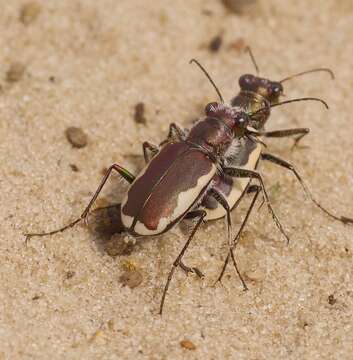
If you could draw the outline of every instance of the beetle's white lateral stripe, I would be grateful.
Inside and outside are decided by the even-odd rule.
[[[140,235],[154,235],[162,233],[170,223],[174,222],[178,218],[184,214],[193,204],[198,197],[201,191],[212,179],[216,172],[216,166],[212,163],[212,167],[209,173],[199,178],[195,187],[186,190],[178,195],[177,204],[174,210],[172,215],[169,217],[165,217],[160,219],[157,227],[155,230],[148,229],[144,224],[138,221],[134,228],[134,232]],[[125,225],[124,219],[123,224]],[[122,218],[124,215],[122,213]]]
[[[121,219],[122,223],[126,229],[130,228],[133,222],[134,218],[123,213],[122,209],[121,212]],[[121,210],[123,207],[122,205]]]

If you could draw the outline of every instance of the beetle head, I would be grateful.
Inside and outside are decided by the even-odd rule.
[[[246,91],[253,92],[257,94],[262,96],[272,104],[278,102],[281,95],[283,95],[283,87],[281,83],[276,81],[273,81],[263,78],[249,74],[244,74],[239,79],[239,85],[242,91]]]

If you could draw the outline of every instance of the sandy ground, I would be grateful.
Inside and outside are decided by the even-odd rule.
[[[183,245],[186,234],[180,227],[155,239],[140,242],[130,255],[111,257],[100,245],[100,237],[81,226],[46,239],[33,238],[26,249],[22,233],[29,231],[51,230],[68,222],[80,214],[101,179],[103,169],[116,162],[136,173],[142,167],[141,142],[147,139],[157,143],[166,135],[169,122],[177,122],[186,126],[201,114],[204,104],[217,99],[215,93],[200,71],[187,63],[194,56],[207,67],[227,99],[238,91],[237,76],[254,70],[248,56],[242,52],[244,44],[252,46],[263,75],[276,80],[293,73],[319,66],[328,66],[334,70],[337,79],[333,81],[325,74],[314,74],[286,83],[286,97],[319,96],[329,101],[330,111],[315,103],[302,103],[274,109],[267,129],[310,126],[311,134],[301,142],[306,147],[290,152],[291,140],[270,140],[268,150],[294,163],[319,200],[338,214],[353,216],[353,139],[352,104],[353,6],[351,1],[258,1],[256,7],[244,8],[241,15],[230,13],[220,1],[196,1],[81,0],[43,1],[25,6],[26,2],[1,0],[0,29],[0,159],[1,163],[0,308],[0,359],[353,359],[353,304],[352,227],[333,221],[312,206],[291,174],[275,166],[264,164],[261,168],[275,208],[291,238],[288,247],[264,207],[253,215],[241,242],[237,256],[241,270],[248,283],[249,291],[244,293],[233,269],[229,268],[222,285],[213,286],[227,252],[224,221],[208,223],[199,231],[186,256],[186,262],[202,269],[207,276],[203,281],[178,271],[171,285],[163,317],[158,315],[160,297],[171,263]],[[80,149],[73,148],[66,139],[65,130],[71,126],[81,127],[88,136],[88,145]],[[122,183],[114,176],[99,204],[118,200],[124,191]],[[121,275],[132,267],[142,276],[142,282],[132,289],[122,285]],[[135,124],[133,113],[137,102],[145,103],[145,124]],[[233,214],[233,221],[238,226],[248,203],[249,198]],[[209,51],[209,43],[218,34],[224,41],[216,52]]]

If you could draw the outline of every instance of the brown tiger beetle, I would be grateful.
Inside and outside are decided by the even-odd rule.
[[[293,102],[308,100],[320,101],[328,108],[327,104],[316,98],[302,98],[279,102],[279,98],[283,95],[283,82],[302,75],[315,72],[328,72],[334,78],[333,72],[327,68],[316,68],[287,77],[279,81],[274,81],[249,74],[243,75],[239,78],[240,93],[231,100],[231,106],[236,109],[244,111],[250,116],[250,126],[256,130],[256,134],[264,137],[275,138],[297,135],[292,148],[309,132],[309,128],[299,128],[279,130],[266,132],[264,127],[270,114],[271,107]],[[326,210],[321,204],[316,201],[293,165],[274,155],[264,152],[262,143],[258,137],[256,142],[248,137],[236,137],[224,155],[223,161],[226,166],[233,166],[252,171],[256,170],[260,160],[266,160],[292,171],[303,188],[310,200],[320,209],[333,219],[343,222],[344,224],[353,223],[353,219],[348,218],[343,216],[339,217]],[[231,210],[237,206],[246,193],[256,193],[236,237],[233,244],[234,248],[247,221],[261,189],[256,185],[251,185],[251,178],[232,178],[226,174],[216,174],[213,180],[214,186],[225,198]],[[207,212],[204,221],[220,219],[227,214],[223,206],[219,206],[219,202],[214,197],[205,195],[199,207]],[[246,286],[238,271],[232,250],[227,257],[217,282],[222,280],[230,256],[246,291]],[[219,90],[205,69],[194,59],[190,61],[197,64],[209,80],[223,103],[223,98]],[[148,143],[144,143],[144,155],[147,162],[146,148],[153,150],[154,155],[159,150]],[[250,48],[247,48],[257,73],[259,75],[259,69]],[[170,132],[167,139],[170,139],[174,135]],[[288,241],[288,237],[284,234]]]
[[[222,103],[210,103],[205,107],[206,118],[197,123],[187,134],[175,124],[170,125],[170,138],[177,136],[177,141],[169,142],[159,149],[146,142],[143,146],[147,165],[136,178],[129,171],[116,164],[111,166],[81,217],[61,229],[46,233],[27,234],[27,239],[33,236],[51,235],[65,230],[86,219],[92,206],[113,170],[117,171],[131,185],[121,205],[121,220],[124,231],[136,237],[162,234],[185,218],[198,220],[182,250],[174,262],[166,283],[160,306],[160,313],[162,313],[165,297],[175,269],[179,266],[187,272],[195,272],[198,276],[202,275],[198,269],[188,267],[182,262],[182,258],[196,231],[214,208],[206,203],[211,201],[222,207],[224,214],[215,218],[226,216],[229,235],[231,224],[230,210],[237,205],[245,192],[256,192],[253,200],[236,238],[229,243],[230,249],[222,275],[230,256],[245,289],[246,287],[237,268],[233,253],[240,233],[244,227],[259,193],[262,190],[265,201],[278,228],[287,237],[271,206],[261,176],[255,169],[261,153],[257,154],[257,160],[250,170],[240,162],[238,167],[234,155],[248,152],[247,162],[253,153],[247,147],[241,148],[243,139],[252,144],[251,150],[259,144],[257,137],[267,134],[257,129],[255,119],[264,112],[269,114],[269,108],[283,103],[270,104],[270,102],[252,113],[247,113],[241,108],[225,105],[219,91],[205,70],[197,63],[211,81],[220,97]],[[223,190],[224,186],[231,188],[235,185],[227,180],[232,179],[246,180],[245,188],[234,202]],[[261,186],[248,186],[251,179],[257,179]],[[302,98],[284,102],[311,100],[324,101],[314,98]],[[150,161],[148,150],[155,154]],[[240,145],[234,146],[235,140]],[[235,151],[236,146],[239,151]]]
[[[247,178],[256,179],[260,182],[265,202],[279,230],[286,236],[284,231],[278,219],[273,210],[260,174],[255,171],[234,167],[227,166],[223,160],[228,149],[235,138],[246,137],[255,142],[257,134],[249,126],[252,116],[222,103],[209,103],[205,109],[206,117],[191,128],[190,132],[186,134],[175,125],[171,125],[171,131],[179,135],[179,140],[165,144],[140,173],[137,178],[124,168],[117,164],[111,165],[81,217],[60,229],[45,233],[35,233],[27,234],[27,239],[34,236],[42,236],[51,235],[65,230],[86,219],[92,206],[103,188],[112,171],[118,172],[130,185],[125,197],[121,204],[121,222],[125,232],[135,237],[159,235],[167,231],[185,218],[197,219],[196,224],[177,258],[174,262],[166,283],[160,306],[160,313],[162,313],[165,297],[175,269],[179,266],[187,272],[194,272],[200,276],[203,275],[195,268],[191,268],[182,263],[182,258],[195,233],[207,215],[207,211],[198,207],[205,195],[213,198],[225,209],[228,228],[229,247],[231,243],[231,209],[225,197],[214,185],[214,179],[217,174],[223,174],[233,178]]]

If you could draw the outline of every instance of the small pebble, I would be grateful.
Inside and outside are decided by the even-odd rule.
[[[337,301],[337,300],[334,296],[333,294],[332,294],[328,296],[328,302],[330,305],[334,305]]]
[[[138,286],[142,283],[143,278],[141,274],[138,270],[128,270],[126,269],[122,275],[119,278],[120,283],[124,286],[127,286],[132,289],[137,287]]]
[[[109,319],[111,320],[108,320],[107,324],[108,328],[110,331],[114,331],[115,329],[115,323],[113,319]]]
[[[223,42],[221,35],[217,35],[211,40],[208,47],[211,52],[218,52]]]
[[[246,7],[255,3],[256,3],[256,0],[222,0],[223,3],[231,12],[239,14],[243,13]]]
[[[10,67],[7,72],[6,77],[7,81],[10,82],[16,82],[20,80],[23,76],[25,71],[25,67],[22,63],[18,62],[15,62],[11,64]]]
[[[137,104],[136,103],[135,108],[134,119],[136,123],[142,124],[146,124],[145,111],[145,107],[144,103],[141,102]]]
[[[77,165],[73,164],[68,165],[70,166],[71,170],[75,172],[79,172],[79,167],[78,169]]]
[[[67,271],[65,275],[66,280],[67,279],[70,279],[75,276],[75,272],[73,271]]]
[[[124,255],[130,255],[133,251],[135,245],[133,242],[125,241],[124,240],[120,234],[115,234],[104,244],[104,248],[108,255],[112,256],[112,257]],[[115,231],[116,233],[116,228],[112,227],[111,231]]]
[[[185,349],[190,350],[196,350],[196,347],[194,343],[189,340],[185,340],[187,339],[180,341],[180,345]]]
[[[228,47],[229,49],[234,50],[238,52],[244,51],[245,47],[246,47],[246,43],[244,39],[242,38],[238,38],[229,44]]]
[[[87,144],[87,137],[86,135],[81,128],[74,127],[70,127],[66,129],[65,133],[68,140],[71,144],[74,147],[78,148],[82,148],[86,146]]]
[[[35,2],[31,2],[24,4],[20,12],[20,20],[24,25],[28,25],[35,21],[39,15],[41,11],[41,8],[39,4]]]

